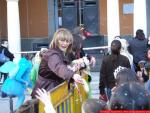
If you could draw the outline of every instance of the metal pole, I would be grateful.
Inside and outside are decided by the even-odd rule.
[[[81,0],[77,1],[79,2],[79,25],[81,25],[81,20],[82,22],[81,17],[82,19],[81,15],[82,16],[81,12],[82,14],[81,9]]]
[[[10,109],[10,113],[13,113],[13,99],[10,95],[9,99]]]

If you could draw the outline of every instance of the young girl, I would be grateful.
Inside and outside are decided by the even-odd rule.
[[[75,73],[79,68],[76,66],[72,67],[72,69],[70,69],[66,66],[71,63],[66,56],[72,52],[73,37],[71,33],[66,29],[64,28],[59,28],[55,33],[51,42],[50,47],[48,51],[42,58],[41,63],[39,68],[39,72],[38,79],[36,82],[35,86],[32,93],[32,97],[35,97],[36,92],[37,88],[42,88],[47,90],[48,91],[53,88],[60,84],[66,80],[70,80],[72,78],[75,80],[73,81],[78,81],[78,82],[82,81],[81,76]]]
[[[146,88],[150,90],[150,48],[148,48],[147,53],[147,58],[146,62],[144,66],[147,71],[148,78],[149,78],[147,82],[145,84]]]
[[[33,88],[35,84],[37,79],[38,75],[39,68],[42,57],[48,50],[47,48],[41,48],[40,52],[37,52],[35,56],[32,61],[33,64],[32,69],[30,74],[30,78],[33,86]]]

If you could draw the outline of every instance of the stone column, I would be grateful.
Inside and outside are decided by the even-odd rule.
[[[134,36],[135,34],[137,29],[143,29],[144,32],[146,37],[147,37],[147,24],[146,9],[146,0],[134,0]]]
[[[107,0],[107,27],[108,41],[108,45],[110,48],[110,45],[114,37],[120,35],[120,29],[119,14],[119,1],[117,0]]]
[[[20,0],[6,0],[7,2],[7,22],[8,34],[8,38],[9,50],[13,53],[20,52],[21,50],[21,43],[20,39],[21,41],[20,32],[20,23],[19,16],[19,12],[18,1]],[[19,59],[21,56],[21,54],[13,54],[15,55],[15,59]]]

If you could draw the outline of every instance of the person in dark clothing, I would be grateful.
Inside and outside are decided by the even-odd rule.
[[[73,34],[73,41],[74,39],[73,43],[72,52],[69,56],[70,60],[73,61],[73,60],[81,58],[85,56],[85,52],[83,51],[82,44],[82,39],[79,35],[75,34]]]
[[[138,65],[139,61],[146,60],[147,46],[148,48],[147,42],[147,38],[146,40],[145,35],[143,31],[144,30],[139,29],[136,31],[136,35],[135,38],[134,38],[131,40],[129,40],[129,51],[133,56],[133,61],[135,68],[136,73],[139,69],[140,70],[139,66]]]
[[[146,69],[145,65],[146,63],[146,61],[139,61],[138,66],[139,66],[139,70],[137,72],[137,76],[141,83],[146,83],[148,80],[149,79],[148,72]]]
[[[100,99],[107,101],[109,99],[110,99],[111,94],[111,90],[116,84],[114,76],[114,72],[119,66],[123,67],[130,68],[130,64],[128,58],[120,54],[121,46],[121,42],[118,40],[113,40],[111,44],[111,54],[107,56],[104,57],[102,61],[100,72],[100,79],[99,83],[100,95]],[[106,93],[105,91],[106,88]],[[107,96],[106,94],[107,92]]]
[[[1,43],[0,49],[0,53],[4,52],[4,55],[9,58],[10,61],[13,61],[14,57],[14,56],[8,49],[8,41],[6,40],[2,40]],[[3,78],[3,83],[6,79],[8,74],[6,73],[1,73],[1,75],[3,75],[4,79]],[[6,97],[6,94],[2,92],[2,97]],[[0,60],[0,66],[1,66],[6,62],[1,62]],[[1,77],[2,77],[3,76],[1,76]]]
[[[1,54],[4,49],[4,55],[8,57],[10,61],[13,61],[14,57],[14,56],[8,49],[8,41],[6,40],[2,40],[1,43],[0,52]],[[4,62],[0,62],[0,66],[4,64]]]
[[[72,59],[73,60],[81,58],[85,56],[89,59],[90,63],[91,66],[94,67],[96,63],[96,61],[95,57],[85,53],[83,49],[83,44],[82,46],[83,40],[84,40],[89,36],[91,36],[91,33],[87,31],[86,30],[83,25],[81,26],[77,26],[79,27],[74,28],[72,32],[74,41],[73,44],[73,53],[71,57]]]

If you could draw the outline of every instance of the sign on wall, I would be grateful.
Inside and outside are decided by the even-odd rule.
[[[123,14],[133,14],[133,3],[125,3],[127,4],[123,4]]]

